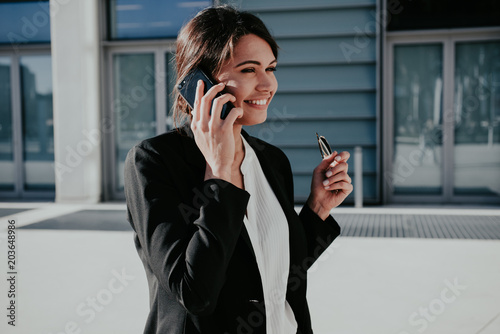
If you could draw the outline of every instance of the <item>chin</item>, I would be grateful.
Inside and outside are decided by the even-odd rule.
[[[240,119],[236,121],[236,123],[247,126],[255,125],[260,124],[265,122],[267,118],[267,110],[259,113],[258,115],[256,114],[245,115]]]

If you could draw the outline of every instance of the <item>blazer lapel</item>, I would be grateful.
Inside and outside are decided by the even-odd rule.
[[[271,162],[260,145],[254,138],[250,136],[243,130],[242,131],[243,135],[247,141],[254,149],[257,156],[262,169],[266,177],[284,212],[287,218],[289,225],[293,218],[291,216],[292,212],[289,210],[292,210],[295,215],[295,211],[287,199],[287,195],[285,189],[281,186],[285,181],[281,172],[273,167]]]

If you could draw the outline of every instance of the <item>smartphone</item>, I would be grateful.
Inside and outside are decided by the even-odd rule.
[[[211,79],[206,73],[199,68],[196,68],[188,74],[181,82],[178,86],[179,91],[182,97],[184,98],[191,108],[193,108],[195,100],[197,84],[198,80],[202,80],[204,83],[204,95],[214,84],[215,80]],[[231,102],[227,102],[227,103],[223,105],[221,113],[221,119],[225,119],[230,111],[234,106]],[[223,95],[222,91],[215,96],[217,97]],[[212,104],[213,107],[213,101]]]

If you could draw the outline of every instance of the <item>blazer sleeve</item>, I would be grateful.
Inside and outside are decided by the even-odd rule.
[[[314,260],[306,262],[313,264],[315,260],[325,251],[334,240],[341,233],[341,229],[335,219],[330,215],[323,221],[318,215],[311,210],[307,204],[305,204],[302,209],[299,215],[306,233],[308,253],[308,257]]]
[[[220,291],[224,283],[226,270],[241,231],[249,196],[247,192],[223,180],[207,180],[196,190],[204,196],[201,206],[191,201],[188,205],[180,199],[181,190],[174,186],[172,171],[158,153],[143,146],[139,145],[130,150],[125,163],[125,192],[129,219],[137,235],[136,244],[142,260],[147,263],[162,288],[175,296],[188,312],[201,315],[213,312]],[[178,159],[173,152],[172,165]],[[187,217],[198,217],[193,223]]]

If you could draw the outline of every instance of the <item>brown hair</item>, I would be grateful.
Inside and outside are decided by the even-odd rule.
[[[200,68],[214,77],[218,74],[224,63],[233,56],[234,48],[242,36],[253,34],[265,40],[270,46],[275,57],[278,58],[278,45],[262,21],[251,13],[240,11],[228,6],[218,6],[204,9],[200,12],[183,27],[179,33],[177,41],[176,58],[177,80],[174,90],[173,116],[176,125],[185,120],[190,113],[190,108],[180,95],[177,86],[180,82],[195,66]]]

